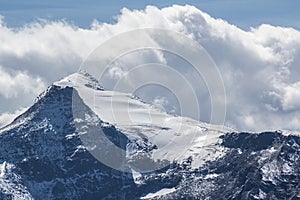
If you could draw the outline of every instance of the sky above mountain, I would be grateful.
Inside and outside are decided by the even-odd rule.
[[[292,2],[266,1],[263,5],[258,1],[227,1],[226,4],[220,1],[210,1],[164,2],[153,1],[154,6],[145,6],[149,3],[142,1],[102,3],[89,2],[84,4],[80,1],[73,3],[69,1],[40,2],[31,0],[26,3],[14,1],[1,1],[0,41],[0,124],[6,124],[33,103],[35,97],[54,81],[77,71],[82,61],[100,44],[113,36],[123,32],[140,28],[163,28],[183,33],[204,47],[212,58],[221,72],[227,96],[227,108],[225,125],[241,130],[257,131],[279,129],[300,129],[300,70],[299,66],[300,48],[299,15],[296,3]],[[156,62],[172,64],[170,60],[173,56],[145,53],[134,55],[122,61],[133,65],[132,60],[137,59],[147,62]],[[208,122],[209,112],[205,110],[210,101],[208,93],[199,88],[199,97],[204,101],[201,108],[204,112],[200,119]],[[172,108],[168,99],[164,99],[164,94],[159,95],[155,93],[153,103],[157,103],[167,105]],[[121,75],[118,70],[113,72],[113,77]],[[184,62],[179,62],[183,70],[187,67]],[[171,4],[192,4],[182,6]]]
[[[18,27],[36,20],[39,18],[51,20],[59,20],[64,19],[81,27],[88,28],[94,19],[103,22],[111,23],[116,22],[115,16],[120,14],[120,10],[125,7],[131,9],[143,9],[148,5],[153,5],[159,8],[170,6],[174,4],[181,5],[193,5],[198,8],[214,17],[224,19],[230,23],[247,30],[251,27],[256,27],[263,23],[279,26],[286,26],[299,29],[300,25],[299,18],[300,14],[298,9],[300,5],[300,2],[291,0],[286,1],[274,0],[264,0],[266,1],[254,0],[250,1],[244,0],[228,0],[225,2],[221,0],[171,0],[166,1],[158,0],[147,1],[143,0],[122,1],[118,0],[107,1],[103,0],[76,0],[78,1],[67,0],[61,1],[57,0],[47,1],[31,0],[24,1],[20,0],[1,0],[1,5],[0,9],[1,15],[5,16],[6,22],[10,27]]]

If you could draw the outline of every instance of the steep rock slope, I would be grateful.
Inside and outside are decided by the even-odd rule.
[[[290,132],[269,132],[257,134],[245,133],[237,133],[229,129],[198,122],[194,120],[166,114],[128,94],[118,93],[104,90],[97,81],[87,74],[79,73],[70,76],[54,84],[38,97],[34,105],[11,124],[0,130],[0,199],[300,199],[300,139],[299,134]],[[111,160],[117,160],[121,171],[110,168],[95,158],[93,152],[103,155]],[[98,137],[96,142],[88,136],[101,130],[105,134]],[[113,102],[116,112],[120,118],[113,118],[111,108],[107,102]],[[111,146],[116,146],[124,151],[111,154]],[[144,168],[146,163],[151,165],[149,169],[158,164],[155,172]],[[130,109],[130,121],[124,111]],[[169,139],[174,139],[176,144],[168,144]],[[179,152],[185,147],[185,151]]]
[[[79,199],[91,199],[107,197],[121,198],[126,195],[128,189],[135,186],[131,175],[109,168],[98,161],[93,157],[82,143],[75,126],[72,111],[73,89],[69,87],[61,88],[57,86],[51,86],[41,98],[25,113],[19,117],[10,125],[1,130],[0,141],[0,164],[1,162],[0,189],[2,195],[0,199]],[[102,128],[108,135],[113,134],[112,140],[116,143],[126,144],[126,137],[112,126],[106,126]],[[85,116],[89,127],[99,128],[104,123],[86,106]],[[125,191],[124,185],[128,187]],[[80,97],[76,100],[80,101]]]

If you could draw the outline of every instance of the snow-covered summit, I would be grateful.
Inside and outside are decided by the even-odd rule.
[[[138,140],[142,138],[147,138],[151,143],[156,145],[157,149],[153,151],[152,155],[154,160],[162,159],[166,159],[171,161],[176,160],[182,161],[190,156],[193,156],[195,166],[199,166],[206,159],[215,159],[224,154],[224,149],[220,149],[218,145],[220,141],[219,136],[228,132],[232,132],[234,130],[221,126],[217,126],[197,121],[189,118],[167,114],[151,105],[144,102],[128,93],[123,93],[115,91],[105,91],[98,81],[86,72],[80,72],[71,75],[53,84],[62,87],[70,86],[74,88],[87,106],[97,114],[100,119],[113,125],[125,134],[130,140]],[[211,151],[217,152],[212,154]]]
[[[91,88],[95,90],[104,90],[104,89],[100,84],[97,79],[85,71],[79,71],[79,72],[72,74],[54,83],[54,85],[63,87],[67,86],[72,87],[79,85],[77,86],[84,86],[88,88]]]

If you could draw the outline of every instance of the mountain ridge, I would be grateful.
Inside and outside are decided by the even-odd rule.
[[[285,132],[269,132],[253,134],[233,132],[228,129],[223,129],[183,118],[161,114],[154,111],[155,116],[169,117],[173,120],[181,119],[185,125],[182,132],[176,133],[173,123],[150,127],[152,121],[143,120],[142,127],[135,129],[140,122],[133,114],[132,125],[125,121],[110,121],[107,113],[96,112],[82,95],[88,93],[80,93],[80,85],[69,85],[68,77],[48,88],[26,112],[17,118],[9,125],[0,130],[0,199],[177,199],[300,199],[300,138],[296,135]],[[179,158],[153,152],[175,151],[164,142],[165,138],[156,136],[165,133],[175,137],[188,136],[189,133],[183,133],[191,126],[196,126],[199,134],[194,138],[193,142]],[[137,102],[127,94],[116,93],[116,109],[121,109],[118,103],[123,103],[125,99],[140,106],[138,110],[132,110],[140,115],[144,108],[151,108]],[[104,95],[104,100],[111,93],[103,90],[103,87],[90,80],[86,80],[89,84],[83,81],[84,90],[95,91]],[[101,131],[104,133],[94,144],[93,137],[89,138],[89,133]],[[122,168],[114,169],[106,165],[111,160],[115,160]],[[115,146],[124,150],[113,154],[110,150]],[[106,155],[102,161],[96,158],[97,152]],[[144,170],[140,162],[153,165]],[[178,151],[180,147],[177,143],[174,148]],[[136,135],[132,134],[137,130],[141,132]],[[96,144],[96,149],[89,148]],[[105,120],[101,119],[103,113]]]

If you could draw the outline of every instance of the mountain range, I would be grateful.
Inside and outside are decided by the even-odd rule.
[[[184,117],[171,115],[148,103],[130,94],[113,91],[106,91],[96,79],[86,72],[78,72],[52,84],[45,92],[38,96],[34,104],[24,113],[18,117],[10,124],[0,129],[0,200],[17,199],[162,199],[300,199],[300,134],[295,131],[274,131],[258,133],[239,132],[226,127],[208,124]]]

